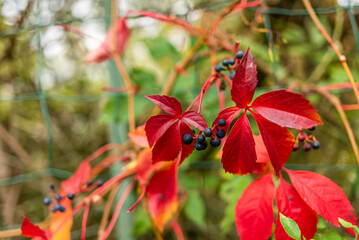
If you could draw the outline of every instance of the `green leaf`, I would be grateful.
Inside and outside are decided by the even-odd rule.
[[[334,230],[329,230],[331,231],[327,231],[323,233],[319,233],[314,236],[314,239],[317,240],[342,240],[341,236]]]
[[[338,218],[338,220],[343,227],[348,228],[353,228],[356,234],[357,236],[359,232],[359,227],[354,225],[351,223],[344,220],[345,219]]]
[[[201,228],[205,228],[205,204],[203,200],[200,195],[196,192],[194,191],[190,191],[192,192],[189,192],[187,200],[184,206],[184,213],[187,218]]]
[[[245,188],[250,184],[252,180],[251,176],[247,175],[241,176],[231,175],[229,179],[224,182],[220,187],[220,197],[229,204],[225,207],[224,216],[220,224],[221,229],[224,234],[229,232],[234,225],[235,219],[234,212],[235,206],[239,198],[242,194]]]
[[[281,213],[280,214],[280,221],[284,229],[288,235],[296,240],[301,240],[301,232],[299,228],[299,227],[295,221],[285,216]]]

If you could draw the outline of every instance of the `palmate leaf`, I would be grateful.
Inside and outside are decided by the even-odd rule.
[[[275,193],[275,189],[272,177],[272,172],[259,178],[252,182],[246,189],[238,201],[235,210],[236,226],[238,234],[241,240],[267,240],[271,236],[273,221],[274,223],[273,206],[273,202]]]
[[[317,230],[317,225],[318,219],[317,215],[300,196],[295,189],[280,176],[280,181],[276,193],[276,200],[278,211],[278,215],[276,223],[275,233],[276,239],[287,240],[292,240],[293,236],[290,237],[283,228],[283,226],[280,221],[280,213],[289,218],[295,221],[296,224],[298,224],[301,234],[307,239],[312,239],[315,234]],[[300,234],[299,237],[300,240]]]
[[[224,119],[226,122],[226,124],[222,129],[227,132],[227,131],[231,124],[234,120],[239,114],[242,110],[242,109],[235,106],[231,107],[230,107],[223,110],[219,113],[217,118],[214,121],[212,125],[213,126],[217,125],[219,120],[220,119]]]
[[[295,189],[304,200],[315,212],[319,214],[327,221],[331,223],[336,227],[340,227],[340,223],[337,218],[341,218],[348,222],[352,223],[353,225],[358,226],[357,217],[352,206],[340,187],[328,178],[325,177],[319,174],[307,171],[294,171],[285,169],[287,172]],[[354,230],[346,228],[347,232],[355,236]]]
[[[242,108],[246,107],[252,100],[258,81],[257,76],[256,66],[252,58],[252,55],[249,48],[248,49],[243,57],[236,70],[231,91],[232,100],[235,102],[237,107]]]
[[[243,114],[237,121],[233,127],[227,139],[223,149],[222,164],[225,171],[228,172],[238,174],[246,174],[251,172],[255,169],[257,156],[255,150],[255,144],[249,122],[246,114]]]
[[[252,108],[258,113],[269,120],[283,127],[298,129],[308,129],[315,126],[323,124],[320,118],[315,109],[311,106],[309,101],[305,99],[299,94],[294,93],[283,90],[279,90],[266,93],[262,95],[255,99],[251,105]]]
[[[190,125],[195,127],[202,131],[208,126],[202,115],[193,111],[187,111],[182,114],[182,108],[178,100],[172,97],[156,95],[152,96],[145,96],[168,114],[159,114],[148,119],[145,126],[146,133],[149,144],[152,148],[152,161],[155,163],[161,161],[172,161],[181,153],[180,163],[194,150],[194,143],[186,146],[182,141],[182,137],[186,134],[194,135],[187,123]]]

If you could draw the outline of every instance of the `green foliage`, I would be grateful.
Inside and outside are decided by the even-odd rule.
[[[235,217],[234,216],[234,209],[237,202],[239,198],[242,194],[245,188],[251,183],[252,179],[249,175],[241,176],[231,175],[228,180],[225,181],[220,187],[220,197],[228,204],[225,209],[224,211],[224,215],[221,221],[220,226],[222,232],[224,233],[228,233],[230,229],[234,226]]]
[[[281,213],[280,214],[280,221],[285,231],[288,235],[296,240],[301,240],[301,232],[299,227],[295,221],[290,218],[289,218],[285,216]]]
[[[351,228],[355,231],[356,237],[356,239],[359,233],[359,227],[355,225],[354,225],[351,223],[344,220],[345,219],[338,218],[338,220],[343,227],[347,228]]]
[[[188,193],[187,200],[184,206],[184,213],[187,219],[188,219],[198,226],[203,229],[206,225],[205,212],[205,204],[203,200],[199,194],[195,191],[189,191]]]

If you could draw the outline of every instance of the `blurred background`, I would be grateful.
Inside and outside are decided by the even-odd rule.
[[[81,161],[101,146],[109,142],[123,142],[127,137],[127,106],[125,94],[103,92],[102,86],[121,86],[121,80],[114,64],[110,61],[97,64],[86,64],[84,59],[87,52],[97,47],[104,38],[110,23],[111,0],[0,0],[0,197],[0,230],[18,227],[25,213],[33,222],[41,222],[48,214],[48,209],[42,205],[42,199],[50,194],[49,183],[58,187],[60,182],[71,175]],[[240,50],[246,50],[249,45],[258,68],[259,87],[255,95],[279,88],[286,88],[295,81],[305,84],[322,85],[349,81],[340,63],[327,42],[314,25],[301,1],[263,0],[265,6],[246,9],[241,13],[227,17],[218,27],[229,36],[231,43],[241,39]],[[179,178],[182,190],[187,192],[187,198],[178,221],[189,239],[232,239],[238,237],[234,225],[234,207],[243,190],[253,180],[252,176],[235,176],[224,173],[215,151],[196,152],[181,166]],[[132,33],[123,56],[124,61],[131,78],[139,88],[136,98],[136,125],[143,125],[151,113],[152,104],[143,95],[159,94],[164,83],[175,66],[198,40],[182,30],[148,18],[132,18],[127,21]],[[313,132],[322,145],[320,149],[307,152],[301,150],[293,153],[286,164],[287,168],[315,171],[330,178],[342,187],[356,210],[358,206],[359,173],[351,146],[339,116],[328,100],[315,93],[305,93],[307,97],[317,109],[324,123]],[[359,83],[359,36],[357,24],[359,19],[359,1],[334,0],[320,1],[311,1],[324,26],[346,57],[355,79]],[[119,0],[119,16],[130,10],[149,10],[166,14],[173,14],[197,26],[208,26],[231,1],[171,0],[154,1],[140,0]],[[208,48],[202,47],[187,69],[188,77],[180,76],[171,95],[181,99],[182,107],[187,107],[197,95],[212,69]],[[134,239],[153,239],[153,234],[143,211],[138,207],[131,217],[132,221],[131,234]],[[216,89],[212,87],[204,98],[203,113],[208,123],[212,123],[218,112],[218,103]],[[88,239],[95,239],[104,206],[98,205],[92,208],[88,226]],[[326,234],[335,234],[336,230],[321,219],[318,225],[317,239],[329,239]],[[356,100],[351,90],[339,90],[334,93],[340,98],[343,104],[353,104]],[[359,118],[358,111],[348,111],[347,116],[357,138]],[[76,217],[73,229],[73,239],[80,239],[81,217]],[[58,24],[64,24],[78,29],[90,37],[82,36],[63,30]],[[218,49],[217,56],[218,62],[225,56],[234,54]],[[168,232],[164,239],[174,239],[173,233]],[[101,176],[105,181],[110,175],[110,171]],[[229,101],[230,97],[228,88],[225,93]]]

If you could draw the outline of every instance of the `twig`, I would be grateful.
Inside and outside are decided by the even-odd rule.
[[[335,107],[339,114],[345,128],[350,141],[353,149],[354,153],[358,166],[359,166],[359,153],[357,144],[354,135],[352,128],[351,128],[348,120],[342,107],[342,105],[339,99],[335,96],[329,93],[329,91],[323,87],[319,87],[312,84],[309,88],[319,93],[328,99],[331,104]]]
[[[131,132],[135,130],[135,102],[134,97],[135,89],[130,78],[128,73],[124,65],[118,52],[117,51],[117,21],[118,5],[118,1],[116,0],[112,0],[111,17],[111,26],[114,26],[115,30],[115,34],[113,36],[113,40],[110,52],[111,50],[112,57],[121,76],[125,85],[128,90],[127,92],[128,96],[128,105],[129,125],[129,131]]]
[[[309,14],[317,28],[326,39],[331,46],[337,56],[343,67],[348,77],[353,89],[358,103],[359,103],[359,93],[357,87],[356,89],[356,84],[351,72],[348,66],[346,59],[346,57],[342,54],[337,46],[327,32],[321,23],[314,10],[309,0],[302,0]]]
[[[84,208],[83,218],[82,222],[81,235],[81,240],[85,240],[86,238],[86,228],[88,216],[90,207],[90,203],[87,203]]]
[[[23,148],[19,143],[5,128],[1,123],[0,125],[0,137],[14,152],[24,163],[30,166],[33,162],[32,158],[30,156]]]
[[[117,194],[120,185],[115,185],[117,186],[114,186],[107,200],[106,206],[105,207],[104,212],[102,216],[100,226],[98,232],[98,238],[96,239],[101,240],[103,236],[103,235],[105,232],[106,227],[108,223],[108,219],[110,215],[112,206]]]

